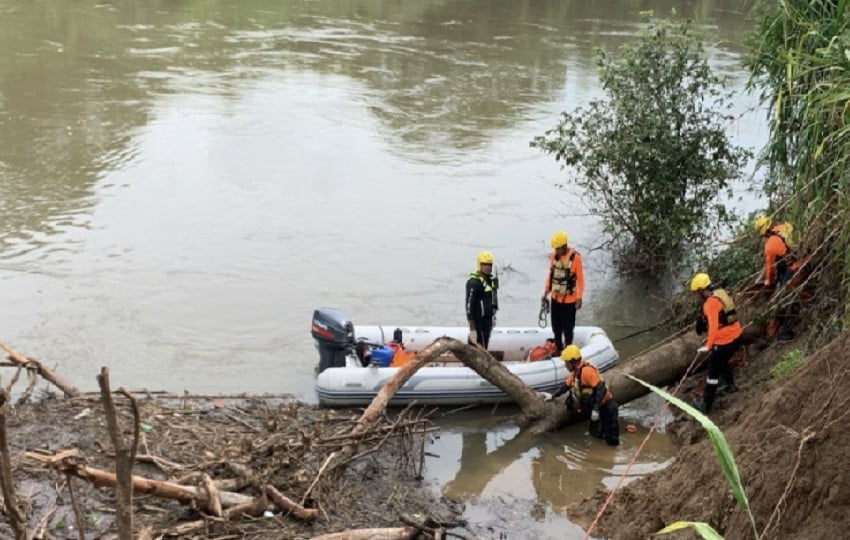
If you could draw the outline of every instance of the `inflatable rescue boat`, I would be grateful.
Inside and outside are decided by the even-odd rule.
[[[331,308],[320,308],[314,311],[311,332],[319,352],[319,372],[315,385],[319,403],[326,406],[350,406],[367,405],[399,368],[393,366],[399,356],[410,355],[426,347],[439,337],[446,336],[466,342],[469,331],[467,327],[445,327],[390,325],[355,326],[342,311]],[[434,362],[419,369],[393,396],[389,405],[404,405],[414,401],[428,405],[457,405],[494,403],[512,401],[508,395],[451,356],[439,358]],[[547,355],[538,359],[533,354],[553,336],[551,329],[532,327],[496,327],[491,336],[488,352],[501,361],[506,368],[535,390],[552,392],[562,384],[568,374],[560,358]],[[602,328],[591,326],[576,326],[573,341],[581,348],[582,356],[603,371],[613,366],[619,359],[618,353]]]

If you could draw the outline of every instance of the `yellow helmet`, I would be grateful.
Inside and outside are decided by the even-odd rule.
[[[767,215],[762,214],[755,219],[753,225],[758,234],[763,236],[769,228],[771,224],[771,220]]]
[[[568,236],[566,232],[562,231],[556,231],[552,236],[550,242],[552,248],[555,249],[568,245]]]
[[[693,276],[690,282],[690,291],[696,291],[707,288],[711,283],[711,279],[707,273],[698,273]]]
[[[566,347],[562,350],[560,357],[564,362],[577,361],[582,357],[579,347],[573,344],[571,344]]]
[[[493,254],[488,251],[480,251],[477,256],[477,262],[480,266],[480,264],[493,264],[494,260]]]

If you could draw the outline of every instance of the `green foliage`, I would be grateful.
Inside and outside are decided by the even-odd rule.
[[[622,270],[655,272],[677,266],[684,248],[689,245],[705,248],[712,233],[732,220],[717,197],[739,173],[749,155],[746,150],[732,145],[726,136],[724,124],[733,118],[726,112],[730,102],[719,78],[713,74],[706,60],[701,43],[690,35],[688,23],[676,26],[663,22],[650,24],[635,43],[624,47],[613,57],[600,50],[598,57],[600,83],[608,99],[591,101],[586,107],[563,113],[557,126],[531,141],[531,145],[553,155],[565,167],[577,171],[569,180],[582,189],[590,211],[600,218]]]
[[[706,431],[714,451],[718,458],[719,463],[726,478],[732,489],[735,499],[740,507],[747,512],[755,537],[759,538],[754,520],[731,449],[723,433],[707,416],[678,398],[667,392],[631,375],[625,375],[630,379],[642,385],[685,412],[698,421]]]
[[[761,267],[763,259],[762,250],[763,239],[754,233],[752,227],[752,220],[748,219],[740,223],[736,229],[736,241],[705,261],[700,267],[705,269],[714,282],[736,291],[753,282],[753,276]]]
[[[786,217],[805,233],[804,242],[820,251],[816,255],[821,267],[821,284],[840,310],[847,310],[850,296],[850,206],[846,195],[850,189],[848,162],[850,156],[850,25],[847,0],[786,0],[782,2],[762,1],[758,8],[755,29],[747,40],[751,50],[746,63],[751,72],[750,85],[759,90],[763,102],[769,105],[771,128],[769,142],[761,157],[771,174],[763,189],[778,204],[783,205]]]
[[[788,377],[794,373],[798,367],[802,364],[805,359],[805,356],[802,350],[796,349],[785,352],[780,359],[770,370],[771,377],[775,379],[782,379]]]
[[[718,533],[708,524],[704,522],[678,521],[665,527],[656,533],[657,535],[665,534],[691,527],[703,538],[707,540],[723,540],[723,537]]]

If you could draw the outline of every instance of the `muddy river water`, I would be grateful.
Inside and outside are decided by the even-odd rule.
[[[617,339],[656,322],[660,298],[640,283],[623,282],[610,271],[605,251],[597,250],[600,228],[583,206],[580,193],[559,186],[565,176],[553,159],[528,146],[530,139],[553,126],[559,113],[600,95],[594,64],[594,47],[616,48],[636,34],[644,10],[690,16],[708,37],[711,62],[740,93],[735,106],[741,120],[729,129],[735,141],[757,149],[766,135],[765,122],[754,97],[745,95],[740,40],[748,22],[732,1],[432,1],[128,1],[85,2],[0,0],[0,340],[50,365],[85,390],[95,389],[99,367],[108,365],[114,385],[194,392],[287,392],[309,402],[317,357],[309,332],[310,315],[316,306],[340,307],[357,323],[463,325],[463,285],[479,249],[493,251],[502,270],[500,325],[535,325],[550,234],[564,228],[585,258],[587,290],[578,323],[603,326]],[[523,530],[540,537],[572,535],[578,529],[563,516],[563,506],[617,480],[645,428],[614,451],[587,438],[579,425],[540,441],[517,440],[510,423],[492,421],[489,410],[445,416],[440,436],[429,449],[428,478],[445,494],[468,501],[470,515],[499,529],[523,521]],[[661,467],[673,453],[668,440],[654,436],[630,476]],[[657,406],[649,402],[624,409],[623,416],[646,424]],[[623,358],[643,348],[655,338],[650,333],[617,344]]]

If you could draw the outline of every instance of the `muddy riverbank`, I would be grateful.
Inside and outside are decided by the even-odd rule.
[[[762,350],[752,346],[745,364],[735,376],[740,391],[720,397],[711,417],[724,431],[734,454],[760,537],[764,539],[816,539],[845,537],[850,524],[850,470],[845,466],[850,437],[846,424],[850,403],[847,392],[850,381],[850,332],[846,331],[820,350],[804,336],[792,342],[776,342]],[[670,467],[641,479],[621,489],[600,519],[598,533],[616,540],[647,539],[670,522],[681,520],[707,522],[728,539],[754,538],[746,512],[737,506],[702,427],[689,417],[681,417],[667,428],[681,444],[676,460]],[[568,512],[575,521],[587,526],[600,511],[608,494],[600,491],[593,497],[571,507]],[[791,377],[776,379],[770,376],[771,368],[786,354],[795,351],[812,351]],[[693,537],[692,533],[681,533],[681,537]]]
[[[364,436],[350,437],[358,416],[356,412],[319,409],[290,399],[273,398],[174,396],[165,394],[134,395],[134,403],[120,395],[115,396],[118,424],[128,446],[134,441],[134,414],[138,414],[139,427],[133,475],[197,490],[211,486],[226,507],[219,517],[201,504],[186,504],[158,493],[133,493],[133,526],[139,538],[180,537],[185,538],[309,538],[349,529],[406,527],[406,522],[453,529],[463,536],[459,507],[438,498],[421,481],[425,440],[432,428],[428,419],[407,411],[398,411]],[[116,460],[100,395],[71,398],[48,397],[20,405],[6,405],[5,428],[18,507],[33,538],[105,538],[114,535],[116,518],[116,489],[104,483],[101,473],[114,472]],[[263,510],[226,518],[227,497],[236,501],[259,500]],[[340,468],[323,470],[331,454],[356,441],[358,449]],[[268,485],[307,513],[281,510],[266,496]],[[60,471],[44,462],[73,450],[73,456]],[[0,538],[14,538],[8,513],[0,526]]]

